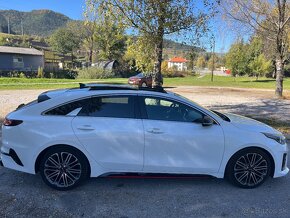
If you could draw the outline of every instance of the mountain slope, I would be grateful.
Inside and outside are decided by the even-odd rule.
[[[44,39],[40,40],[40,39],[35,40],[36,36],[45,37],[49,36],[56,30],[61,27],[65,26],[68,22],[73,20],[62,14],[49,10],[34,10],[30,12],[24,12],[13,10],[0,10],[0,33],[8,33],[8,19],[10,23],[10,33],[14,35],[0,34],[0,39],[3,38],[5,43],[4,44],[5,46],[6,40],[4,39],[10,38],[9,43],[7,41],[7,45],[14,46],[31,46],[42,47],[49,46],[45,43],[41,43],[40,42],[41,46],[36,46],[35,42],[44,41]],[[176,56],[180,56],[185,57],[189,52],[193,50],[198,51],[202,51],[202,49],[172,41],[172,40],[164,39],[164,57],[167,59]],[[23,25],[23,29],[24,35],[34,37],[26,37],[25,42],[23,42],[24,38],[22,36],[22,29],[21,22]]]
[[[49,36],[52,32],[59,28],[63,26],[72,19],[62,14],[49,10],[34,10],[30,12],[23,12],[12,10],[0,10],[0,31],[4,33],[8,33],[8,19],[10,23],[10,32],[13,34],[21,34],[22,32],[21,23],[22,21],[24,34],[29,35],[45,36]]]

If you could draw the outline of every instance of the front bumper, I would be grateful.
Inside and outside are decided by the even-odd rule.
[[[288,151],[288,145],[286,144],[284,148],[283,146],[280,150],[276,151],[274,155],[275,159],[275,171],[273,176],[274,178],[279,177],[281,177],[287,175],[289,172],[289,168],[287,166],[289,156]],[[279,146],[281,146],[280,144]]]

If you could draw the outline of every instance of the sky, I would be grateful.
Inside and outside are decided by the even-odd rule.
[[[79,20],[83,18],[82,13],[83,15],[83,8],[86,0],[0,0],[0,10],[8,10],[10,9],[22,11],[29,11],[39,9],[47,9],[64,14],[72,19]],[[215,52],[226,52],[229,48],[235,38],[235,34],[227,29],[226,24],[217,17],[211,24],[213,32],[215,36],[216,45]],[[208,50],[210,49],[209,43],[205,42],[203,46]]]

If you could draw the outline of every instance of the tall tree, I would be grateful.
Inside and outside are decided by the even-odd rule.
[[[84,27],[85,31],[85,37],[83,41],[83,45],[86,50],[87,50],[88,54],[88,60],[91,64],[93,60],[93,53],[95,49],[95,38],[97,34],[97,21],[99,18],[99,12],[100,11],[96,10],[95,5],[94,5],[90,3],[90,0],[86,0],[86,2],[84,12],[83,14],[85,19]]]
[[[71,53],[80,46],[81,42],[81,38],[74,32],[69,29],[70,28],[65,27],[63,28],[57,29],[51,36],[49,41],[54,50],[63,54]]]
[[[154,52],[154,44],[150,41],[150,37],[142,36],[140,36],[136,38],[129,38],[127,42],[127,50],[125,55],[125,59],[130,60],[134,60],[134,63],[138,71],[141,71],[147,73],[152,73],[154,69],[154,63],[155,59]]]
[[[284,67],[286,59],[286,52],[288,49],[289,45],[287,42],[287,36],[290,30],[289,26],[290,18],[290,6],[288,0],[223,0],[223,8],[227,17],[245,25],[250,28],[264,36],[269,40],[269,43],[273,43],[275,48],[276,80],[276,88],[275,92],[278,97],[281,97],[283,92],[283,87]]]
[[[196,65],[198,68],[205,68],[206,64],[206,61],[203,55],[201,55],[197,58]]]
[[[86,21],[86,26],[88,30],[88,36],[86,40],[86,44],[90,45],[90,56],[92,55],[92,51],[95,50],[97,51],[97,58],[101,60],[106,60],[119,59],[124,55],[125,51],[126,40],[125,31],[125,27],[121,21],[121,17],[116,15],[117,16],[112,16],[112,6],[100,3],[92,4],[90,0],[86,0],[86,5],[85,15]]]
[[[161,67],[163,48],[163,40],[165,35],[171,34],[190,29],[196,30],[204,26],[210,15],[208,8],[213,6],[212,0],[204,0],[204,4],[201,3],[195,0],[90,0],[92,4],[99,4],[101,3],[113,6],[114,10],[114,14],[119,14],[123,16],[127,25],[138,31],[139,34],[143,35],[150,36],[152,42],[154,42],[155,48],[155,58],[154,69],[153,86],[161,86]]]
[[[254,74],[255,75],[257,80],[259,79],[257,78],[265,75],[265,73],[269,73],[271,69],[271,61],[266,60],[265,56],[262,54],[260,54],[260,55],[254,58],[249,64],[249,66],[251,70]]]
[[[248,68],[249,70],[248,63],[248,59],[247,48],[243,41],[241,41],[239,40],[232,45],[229,51],[226,55],[225,60],[226,58],[226,67],[230,69],[232,73],[233,76],[239,75],[243,75],[248,73]]]

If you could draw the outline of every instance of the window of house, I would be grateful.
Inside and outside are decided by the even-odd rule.
[[[23,68],[24,67],[23,58],[18,56],[14,56],[16,57],[13,57],[13,64],[14,68]]]
[[[21,57],[13,57],[13,62],[16,63],[23,63],[23,58]]]

